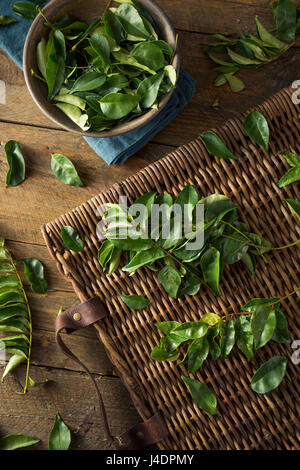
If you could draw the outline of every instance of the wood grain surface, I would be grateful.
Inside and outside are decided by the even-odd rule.
[[[243,93],[233,94],[228,87],[214,88],[213,83],[216,76],[213,66],[204,53],[212,33],[236,34],[242,31],[255,31],[254,20],[256,13],[265,26],[272,28],[274,24],[268,0],[210,0],[157,0],[173,23],[179,34],[179,42],[183,67],[197,79],[196,93],[190,104],[181,112],[179,116],[142,149],[122,166],[110,167],[88,146],[82,138],[59,129],[40,112],[32,100],[26,88],[22,73],[4,52],[0,51],[0,79],[6,83],[6,105],[0,104],[0,233],[7,241],[7,245],[15,258],[36,256],[44,263],[49,287],[46,297],[33,294],[27,288],[33,316],[33,334],[32,375],[35,380],[51,379],[50,383],[30,391],[26,397],[20,394],[22,378],[25,369],[21,367],[0,386],[0,436],[9,433],[27,433],[41,438],[42,442],[34,448],[47,449],[47,436],[57,411],[73,431],[72,449],[105,449],[106,445],[100,428],[94,392],[86,375],[81,372],[79,367],[61,355],[56,348],[54,336],[54,321],[60,307],[67,308],[78,302],[70,286],[59,276],[44,244],[40,230],[40,226],[79,204],[172,151],[176,146],[185,144],[205,130],[219,125],[232,116],[260,103],[275,92],[299,78],[300,44],[296,45],[278,61],[258,69],[243,71],[241,75],[247,85]],[[85,330],[68,337],[66,341],[96,375],[101,387],[114,435],[128,429],[139,420],[129,397],[92,330]],[[15,188],[5,188],[5,176],[8,168],[3,147],[10,138],[19,141],[26,159],[27,177],[23,184]],[[78,188],[63,185],[54,177],[50,167],[51,153],[62,153],[71,158],[86,187]],[[219,106],[214,106],[217,99]]]

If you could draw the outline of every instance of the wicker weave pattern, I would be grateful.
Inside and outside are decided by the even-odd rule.
[[[252,297],[282,296],[296,288],[299,283],[299,250],[295,247],[268,255],[269,264],[258,261],[256,277],[251,276],[243,265],[226,268],[221,285],[222,297],[216,297],[204,288],[197,296],[172,300],[159,285],[156,274],[145,268],[131,278],[120,270],[107,279],[97,261],[97,251],[100,245],[94,232],[99,219],[96,214],[97,207],[107,201],[117,202],[120,194],[127,195],[131,203],[143,193],[155,189],[160,193],[165,191],[176,194],[188,183],[194,184],[201,197],[217,192],[225,194],[240,205],[239,217],[254,231],[270,240],[274,246],[284,245],[300,237],[300,227],[282,199],[286,197],[300,199],[299,189],[295,183],[280,191],[276,183],[289,166],[275,153],[287,147],[300,154],[300,134],[299,107],[291,102],[292,89],[285,89],[257,108],[268,118],[271,133],[270,152],[266,151],[252,142],[242,130],[242,118],[232,119],[216,131],[229,147],[239,157],[238,161],[216,159],[208,154],[200,139],[195,140],[102,194],[90,200],[78,208],[42,228],[51,253],[57,262],[58,270],[71,281],[78,296],[82,301],[98,293],[111,314],[104,322],[101,339],[110,350],[110,356],[125,377],[130,375],[138,385],[135,391],[145,404],[137,408],[144,420],[150,412],[162,411],[170,432],[170,437],[158,445],[162,449],[294,449],[299,448],[299,367],[289,361],[287,376],[279,389],[267,395],[259,395],[252,391],[249,385],[251,377],[260,364],[275,354],[292,355],[290,346],[272,343],[259,351],[255,359],[249,364],[236,347],[227,360],[209,361],[194,375],[212,388],[218,397],[219,411],[218,417],[205,414],[194,405],[179,375],[188,375],[184,367],[169,363],[158,363],[150,359],[151,349],[158,344],[160,335],[153,322],[172,320],[185,321],[198,320],[205,312],[232,313]],[[82,253],[74,254],[65,250],[60,237],[60,228],[64,225],[71,225],[78,230],[86,248]],[[287,314],[292,340],[300,339],[298,296],[293,296],[281,306]],[[143,311],[131,311],[119,300],[118,293],[147,295],[152,304]]]

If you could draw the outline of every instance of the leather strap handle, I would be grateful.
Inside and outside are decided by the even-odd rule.
[[[77,330],[93,324],[106,316],[107,312],[103,305],[100,301],[99,297],[96,296],[81,304],[62,312],[56,319],[56,341],[60,349],[64,354],[82,367],[86,371],[92,382],[96,390],[99,402],[101,419],[107,441],[112,444],[115,441],[110,432],[105,407],[99,388],[92,374],[82,361],[66,346],[62,339],[60,334],[63,329],[69,334]]]
[[[97,382],[85,364],[81,362],[79,358],[66,346],[61,337],[61,332],[64,328],[68,335],[75,331],[93,324],[106,317],[108,313],[97,295],[83,303],[62,312],[56,319],[56,341],[59,348],[64,354],[82,367],[86,371],[92,382],[96,390],[100,409],[100,415],[106,438],[110,445],[114,443],[118,445],[120,449],[141,450],[153,445],[167,437],[169,432],[161,415],[157,413],[142,423],[139,423],[127,432],[120,436],[115,438],[111,435],[104,403]]]

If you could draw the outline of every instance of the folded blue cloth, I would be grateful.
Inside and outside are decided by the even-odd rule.
[[[110,138],[100,138],[84,137],[87,142],[99,156],[103,158],[107,164],[111,165],[122,164],[131,156],[141,148],[177,116],[177,115],[187,104],[195,93],[195,81],[188,72],[181,70],[176,88],[171,98],[163,110],[154,117],[151,121],[140,128],[123,135]],[[0,46],[21,69],[22,67],[22,60],[23,48],[26,36],[32,22],[24,19],[20,17],[12,14],[11,0],[6,0],[4,5],[2,0],[0,7],[0,15],[5,15],[16,16],[18,22],[10,25],[0,27]]]

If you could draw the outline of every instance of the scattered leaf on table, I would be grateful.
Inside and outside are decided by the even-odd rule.
[[[9,170],[7,174],[6,181],[7,186],[17,186],[25,180],[25,163],[21,148],[19,144],[13,140],[11,140],[6,143],[5,147],[5,151],[7,159],[9,166]]]
[[[51,165],[52,170],[57,178],[63,183],[67,185],[76,186],[83,186],[83,184],[79,177],[76,169],[73,163],[65,156],[61,154],[52,154]]]
[[[297,14],[297,10],[294,4],[289,0],[280,0],[278,1],[272,1],[271,5],[273,9],[277,25],[277,32],[279,39],[286,41],[291,41],[295,39],[296,28]]]
[[[34,292],[41,294],[45,294],[47,291],[47,282],[44,277],[44,267],[42,263],[38,259],[34,258],[24,258],[18,260],[17,263],[24,263],[24,272],[27,279],[31,284],[31,287]]]
[[[49,438],[49,450],[68,450],[71,442],[71,432],[70,430],[63,421],[58,412],[55,417],[55,420],[53,428],[50,433]]]
[[[0,450],[14,450],[22,448],[31,446],[40,442],[40,439],[26,435],[18,434],[16,435],[8,435],[1,437],[0,438]]]

